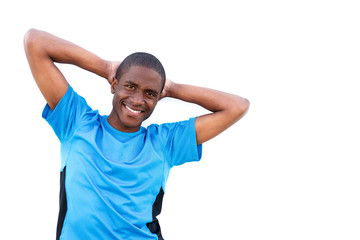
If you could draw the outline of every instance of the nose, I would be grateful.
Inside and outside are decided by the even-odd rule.
[[[133,93],[131,97],[132,103],[135,106],[139,106],[143,104],[144,103],[144,99],[143,95],[141,91],[137,91]]]

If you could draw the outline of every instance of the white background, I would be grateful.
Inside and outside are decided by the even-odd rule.
[[[15,1],[0,2],[0,43],[1,170],[0,239],[54,239],[57,219],[60,159],[58,139],[41,116],[45,102],[32,78],[23,50],[23,37],[28,28],[38,28],[74,42],[109,60],[120,60],[136,50],[150,52],[161,60],[170,79],[178,82],[199,85],[234,93],[249,99],[251,104],[248,114],[229,130],[204,145],[202,162],[182,165],[172,170],[168,182],[160,221],[165,239],[242,239],[246,240],[281,239],[360,239],[360,125],[360,88],[358,83],[360,79],[360,9],[356,1],[322,1],[318,0],[288,1],[119,1],[64,0],[60,1]],[[86,98],[89,104],[103,114],[108,114],[111,108],[110,88],[105,80],[72,66],[61,65],[61,69],[75,90]],[[148,123],[183,120],[206,112],[200,108],[177,101],[163,100]]]

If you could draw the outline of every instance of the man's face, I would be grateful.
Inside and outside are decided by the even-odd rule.
[[[108,122],[117,130],[125,132],[135,132],[139,130],[142,123],[145,120],[151,115],[159,99],[162,86],[161,76],[157,72],[152,69],[140,66],[133,66],[125,73],[124,73],[118,81],[114,81],[111,87],[111,90],[114,95],[113,100],[113,108],[108,118]]]

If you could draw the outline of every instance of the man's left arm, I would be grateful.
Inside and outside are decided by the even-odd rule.
[[[170,97],[199,105],[212,112],[208,114],[197,117],[195,121],[196,138],[197,144],[201,144],[213,138],[228,128],[245,115],[249,107],[249,101],[246,99],[236,95],[219,91],[217,90],[201,87],[183,84],[178,84],[167,79],[162,97]]]

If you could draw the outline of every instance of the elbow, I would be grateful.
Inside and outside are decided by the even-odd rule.
[[[37,30],[33,29],[30,29],[25,33],[24,38],[24,44],[25,48],[26,48],[34,42],[34,35],[35,35]]]
[[[35,29],[29,29],[24,36],[24,48],[26,53],[30,52],[33,49],[37,46],[40,31]]]
[[[238,120],[240,119],[247,113],[250,106],[250,101],[248,99],[240,97],[238,97],[234,103],[234,110],[233,110],[235,118]]]

